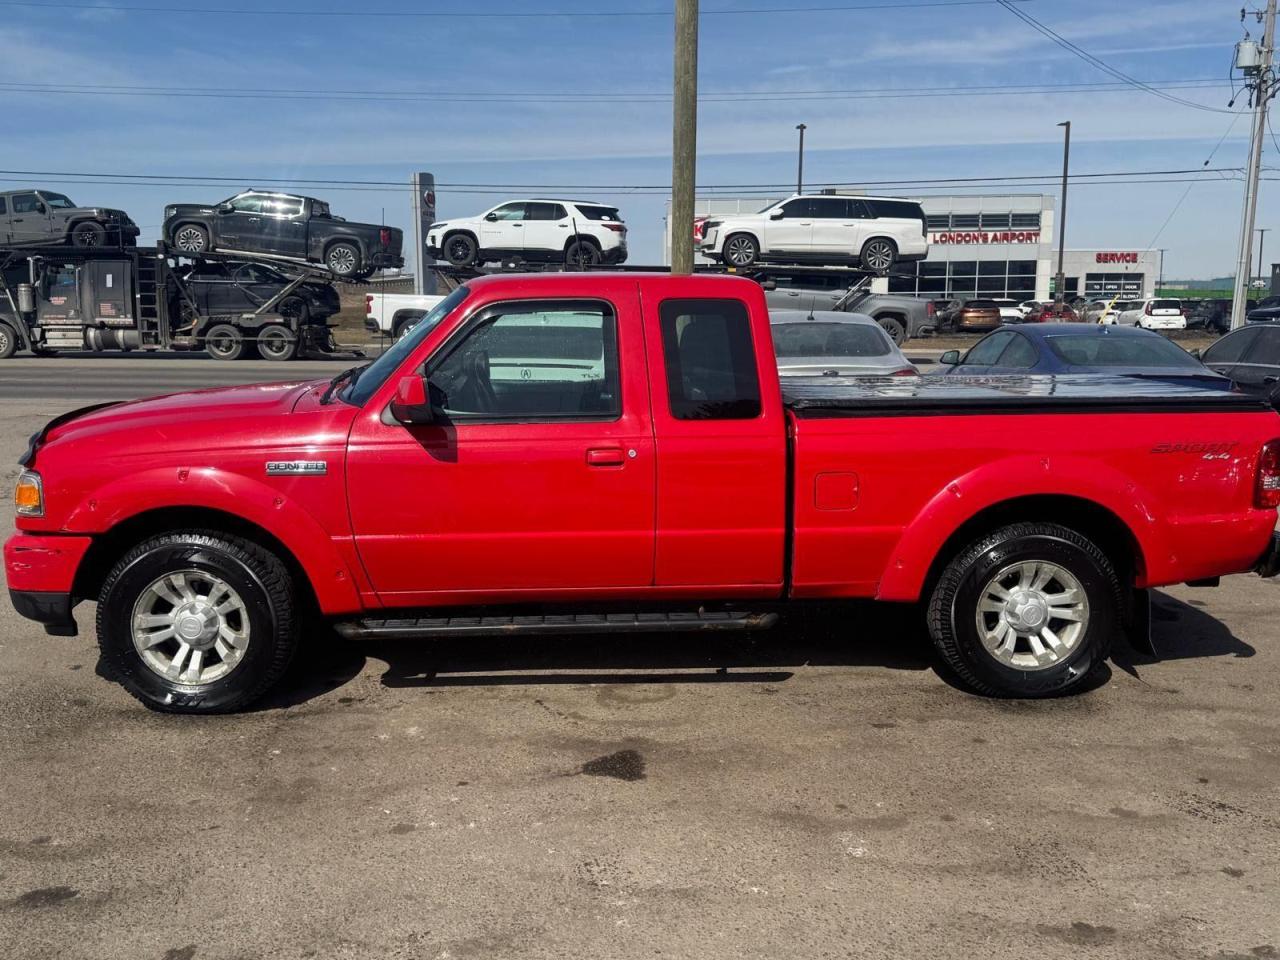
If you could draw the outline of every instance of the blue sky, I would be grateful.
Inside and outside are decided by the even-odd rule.
[[[217,199],[268,179],[406,180],[415,169],[432,170],[441,183],[665,184],[670,178],[670,102],[536,103],[165,97],[14,92],[12,84],[77,84],[193,90],[249,89],[456,94],[667,94],[671,88],[671,17],[514,17],[507,14],[584,9],[559,0],[460,5],[369,3],[366,11],[469,11],[490,17],[310,16],[304,12],[351,10],[331,0],[200,0],[200,9],[261,7],[295,12],[287,16],[130,12],[105,0],[91,9],[7,6],[0,27],[0,77],[7,111],[3,169],[238,178],[224,186],[90,185],[48,175],[34,179],[83,203],[125,207],[153,239],[165,202]],[[869,0],[703,0],[699,79],[702,94],[740,90],[754,95],[700,106],[698,182],[705,184],[794,182],[796,122],[806,122],[806,183],[1056,173],[1061,164],[1060,120],[1073,120],[1073,172],[1199,168],[1232,123],[1232,116],[1178,106],[1136,89],[1066,94],[1026,93],[1026,85],[1105,81],[1110,78],[1055,45],[996,3],[808,13],[795,8],[848,5]],[[1029,1],[1023,9],[1090,52],[1143,81],[1220,79],[1219,86],[1174,91],[1198,102],[1224,108],[1232,46],[1241,35],[1239,0]],[[1167,248],[1166,277],[1209,277],[1233,271],[1243,185],[1236,179],[1195,184],[1160,235],[1187,184],[1072,185],[1067,246],[1118,249]],[[578,189],[572,193],[621,205],[631,230],[632,262],[658,262],[664,197],[610,189]],[[409,227],[408,191],[315,189],[343,215]],[[760,99],[766,92],[974,86],[1006,88],[1004,95],[781,101]],[[504,197],[440,188],[439,216],[478,213]],[[1244,166],[1249,123],[1240,118],[1209,166]],[[1276,183],[1264,182],[1257,225],[1280,228]],[[670,10],[670,0],[597,3],[596,12]],[[789,7],[784,14],[706,15],[709,11]],[[184,6],[181,0],[119,0],[119,5]],[[1280,229],[1267,240],[1280,261]],[[1280,166],[1269,139],[1263,162]]]

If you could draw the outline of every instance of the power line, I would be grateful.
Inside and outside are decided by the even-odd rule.
[[[0,91],[5,93],[119,97],[202,98],[226,100],[247,99],[271,99],[301,101],[347,101],[473,103],[568,103],[577,104],[650,103],[665,104],[671,101],[670,92],[642,91],[628,93],[522,92],[441,93],[432,91],[303,90],[284,88],[233,88],[163,87],[152,85],[113,85],[52,82],[0,81]],[[700,102],[747,102],[857,100],[996,96],[1114,92],[1131,89],[1129,84],[1116,81],[1100,81],[1020,86],[992,85],[810,90],[713,91],[699,96]],[[1216,78],[1192,78],[1181,80],[1149,81],[1149,85],[1169,89],[1223,87],[1225,82]]]
[[[1126,83],[1173,103],[1205,111],[1221,113],[1232,113],[1236,111],[1202,104],[1166,93],[1113,67],[1054,31],[1030,15],[1014,6],[1015,0],[997,0],[1001,6],[1062,48],[1067,50],[1091,65]]]
[[[33,0],[0,0],[0,7],[15,7],[42,10],[82,10],[100,13],[161,13],[214,16],[249,16],[347,18],[514,19],[585,18],[613,19],[620,18],[672,18],[671,10],[636,11],[599,10],[531,11],[496,12],[353,9],[348,10],[228,8],[145,5],[104,5],[75,2],[37,2]],[[809,13],[837,13],[858,11],[915,8],[964,7],[1010,3],[1025,3],[1031,0],[898,0],[898,2],[733,9],[701,10],[701,16],[740,16]]]

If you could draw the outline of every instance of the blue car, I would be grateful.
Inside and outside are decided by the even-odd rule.
[[[1053,323],[1001,328],[989,334],[963,354],[955,350],[944,352],[939,361],[949,374],[972,376],[982,375],[1071,374],[1104,373],[1114,375],[1130,375],[1198,377],[1229,390],[1232,381],[1211,371],[1196,358],[1158,333],[1134,327],[1077,323]]]

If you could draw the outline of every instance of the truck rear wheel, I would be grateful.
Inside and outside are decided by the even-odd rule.
[[[100,224],[90,221],[75,224],[71,232],[71,241],[74,246],[83,247],[101,247],[106,241],[106,231]]]
[[[257,344],[259,354],[265,359],[271,361],[289,361],[296,357],[298,350],[298,339],[292,332],[282,326],[268,326],[259,331]]]
[[[360,250],[352,244],[343,242],[334,244],[325,253],[325,264],[332,273],[340,277],[352,277],[360,271]]]
[[[246,346],[243,336],[239,330],[228,324],[217,324],[206,332],[204,336],[205,348],[209,355],[215,359],[225,361],[233,361],[238,360],[246,353]]]
[[[152,710],[176,713],[221,713],[242,709],[261,697],[285,673],[297,645],[297,628],[293,583],[280,558],[252,541],[214,531],[164,533],[135,546],[114,565],[104,581],[97,607],[97,634],[104,661],[128,692]]]
[[[902,320],[892,316],[886,316],[876,318],[879,324],[891,338],[896,345],[900,345],[906,341],[907,337],[907,333],[905,325]]]
[[[1080,686],[1107,657],[1120,622],[1121,584],[1112,563],[1094,543],[1075,531],[1052,523],[1018,523],[995,530],[969,545],[948,563],[931,594],[928,609],[928,630],[943,661],[975,692],[990,696],[1036,698],[1064,694]]]
[[[4,323],[0,323],[0,359],[6,359],[13,356],[17,349],[17,337],[15,332],[11,327]]]

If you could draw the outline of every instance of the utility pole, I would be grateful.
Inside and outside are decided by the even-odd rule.
[[[1163,285],[1164,271],[1164,255],[1167,248],[1159,248],[1160,259],[1159,260],[1159,267],[1158,282],[1155,291],[1155,296],[1160,298]]]
[[[808,125],[801,123],[795,127],[799,132],[798,165],[797,180],[797,194],[803,194],[803,173],[804,151],[804,135]]]
[[[1252,265],[1251,247],[1255,222],[1263,140],[1265,135],[1268,104],[1275,86],[1271,73],[1273,55],[1277,0],[1268,0],[1265,14],[1263,39],[1260,48],[1248,42],[1238,45],[1236,64],[1244,70],[1247,84],[1251,76],[1254,113],[1250,153],[1246,176],[1244,206],[1242,215],[1231,318],[1231,329],[1238,329],[1245,324],[1250,270]],[[1251,55],[1256,55],[1256,62],[1250,62]]]
[[[670,231],[673,275],[692,274],[694,253],[692,236],[695,199],[697,102],[697,73],[699,0],[675,0],[675,41],[674,64],[672,191]]]
[[[1065,128],[1063,169],[1061,189],[1058,247],[1058,260],[1055,287],[1055,314],[1061,315],[1065,297],[1064,253],[1065,249],[1065,234],[1067,203],[1071,121],[1064,121],[1057,126]]]

